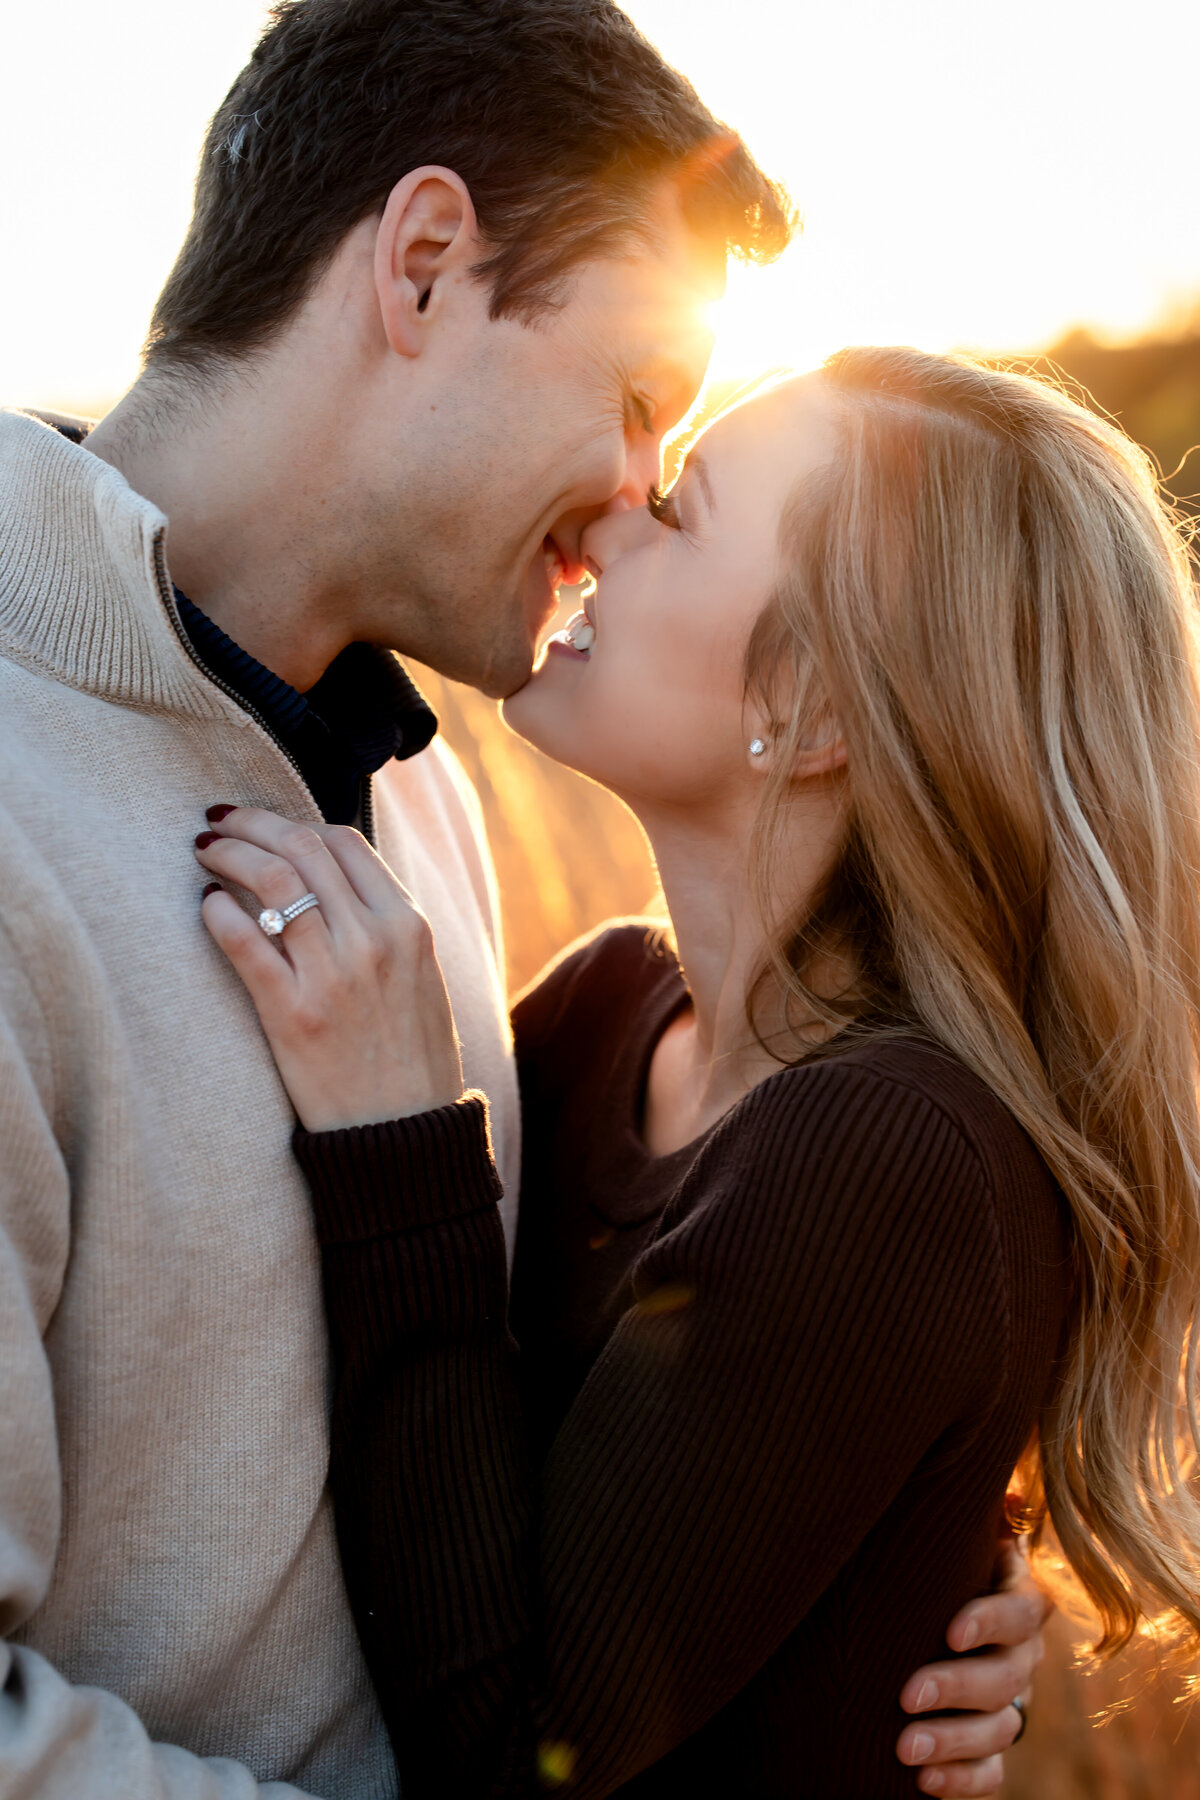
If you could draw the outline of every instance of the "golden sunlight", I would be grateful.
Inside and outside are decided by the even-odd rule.
[[[1200,292],[1200,236],[1180,227],[1181,201],[1200,174],[1192,85],[1200,44],[1200,11],[1191,0],[1149,0],[1117,35],[1079,0],[1007,0],[1003,13],[944,0],[811,9],[786,0],[729,0],[627,0],[629,13],[787,187],[804,215],[804,235],[776,269],[732,271],[712,374],[723,383],[772,366],[810,367],[845,342],[908,342],[928,349],[1038,350],[1078,325],[1110,340],[1150,330]],[[118,0],[101,15],[84,0],[63,0],[61,7],[22,9],[10,36],[0,149],[11,178],[0,196],[0,221],[13,275],[0,296],[0,401],[102,411],[134,377],[149,311],[186,226],[196,154],[209,113],[246,56],[265,15],[264,0],[216,0],[203,17],[143,0]],[[46,128],[48,94],[58,116],[85,119],[86,156],[79,157],[79,134]]]
[[[787,187],[804,216],[803,234],[777,268],[733,270],[720,314],[713,378],[727,382],[780,363],[805,369],[848,342],[907,343],[921,348],[1019,352],[1041,349],[1077,325],[1111,341],[1153,329],[1200,290],[1200,238],[1180,228],[1179,196],[1200,168],[1188,82],[1200,44],[1200,11],[1188,0],[1152,0],[1118,41],[1079,0],[1009,0],[1004,9],[964,9],[954,0],[918,0],[910,7],[807,8],[786,0],[743,0],[735,27],[717,0],[630,0],[628,10]]]
[[[1200,0],[1148,0],[1117,10],[1086,0],[856,0],[621,0],[630,16],[790,194],[805,221],[796,242],[774,268],[731,267],[725,297],[706,310],[716,336],[707,389],[664,453],[668,483],[698,425],[767,373],[811,370],[844,344],[873,343],[1031,358],[1052,347],[1055,367],[1153,454],[1183,512],[1200,515],[1200,239],[1189,217],[1200,175],[1195,89],[1200,56]],[[266,24],[269,0],[107,0],[24,1],[5,22],[5,99],[0,111],[0,235],[7,257],[0,293],[0,404],[101,416],[136,378],[150,310],[187,229],[196,160],[208,121]],[[551,762],[506,728],[492,699],[428,670],[415,670],[481,804],[499,877],[509,989],[515,994],[573,939],[613,916],[649,913],[665,924],[665,905],[643,831],[611,792]],[[1152,1649],[1088,1676],[1073,1662],[1078,1629],[1064,1616],[1050,1623],[1027,1739],[1009,1758],[1008,1800],[1183,1800],[1200,1792],[1200,1712],[1181,1710],[1178,1684],[1144,1694]],[[546,1788],[569,1786],[580,1752],[555,1737],[538,1746],[538,1771]],[[641,1300],[642,1315],[685,1312],[698,1290],[669,1282]],[[589,1248],[616,1254],[624,1232],[597,1216]],[[552,632],[580,605],[580,589],[564,589]],[[200,819],[180,824],[179,859]],[[339,391],[337,415],[358,422]]]

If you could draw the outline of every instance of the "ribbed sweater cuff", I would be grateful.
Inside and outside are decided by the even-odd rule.
[[[312,1133],[297,1124],[292,1146],[312,1191],[318,1239],[324,1244],[357,1242],[439,1224],[497,1206],[503,1191],[491,1153],[486,1097],[469,1091],[457,1103],[385,1123]]]

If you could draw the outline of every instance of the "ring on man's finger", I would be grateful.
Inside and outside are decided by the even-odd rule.
[[[272,908],[265,909],[259,914],[258,923],[265,934],[272,937],[280,935],[289,923],[320,904],[317,896],[310,892],[281,910]]]
[[[1017,1710],[1020,1720],[1018,1732],[1012,1741],[1013,1745],[1020,1742],[1026,1731],[1028,1720],[1027,1705],[1025,1701],[1018,1697],[1012,1700],[1010,1704]]]

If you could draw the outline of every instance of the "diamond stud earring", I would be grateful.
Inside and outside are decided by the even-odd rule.
[[[749,747],[749,752],[752,757],[759,758],[764,754],[767,746],[764,739],[757,736],[751,740]]]

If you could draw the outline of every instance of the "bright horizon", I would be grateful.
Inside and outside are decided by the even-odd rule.
[[[628,12],[790,191],[806,220],[803,238],[774,270],[733,270],[712,372],[718,379],[780,364],[807,368],[844,342],[909,342],[928,349],[1039,350],[1077,324],[1114,339],[1180,323],[1200,299],[1200,234],[1185,223],[1200,172],[1200,140],[1192,129],[1194,74],[1200,55],[1200,10],[1192,0],[1150,0],[1116,32],[1076,0],[965,6],[958,0],[868,0],[862,7],[807,7],[771,0],[632,0]],[[0,206],[9,273],[0,296],[0,403],[102,410],[133,380],[151,306],[186,228],[196,158],[207,119],[246,59],[267,13],[262,0],[210,0],[204,11],[141,0],[63,0],[55,8],[25,8],[8,23],[0,150],[10,175]]]

